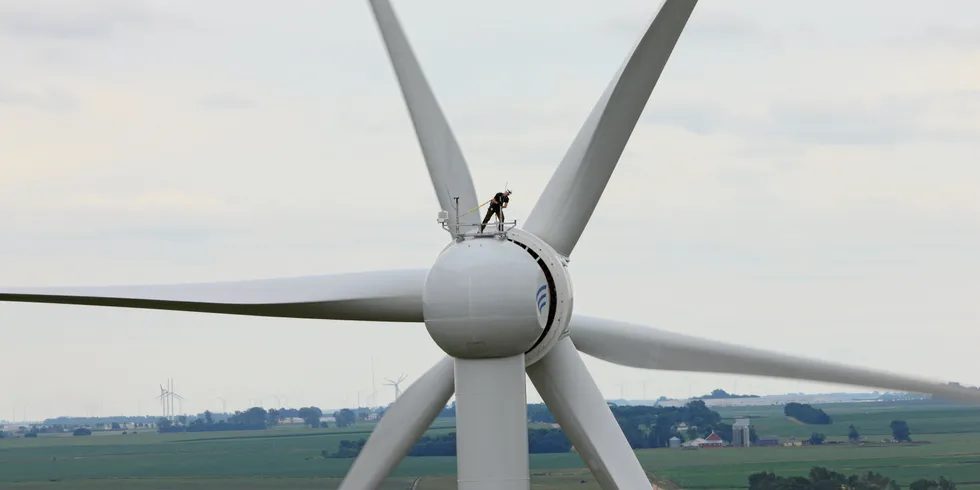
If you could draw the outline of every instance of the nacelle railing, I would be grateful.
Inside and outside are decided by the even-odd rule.
[[[481,232],[480,228],[484,225],[478,224],[459,224],[458,214],[456,223],[451,223],[449,219],[449,213],[446,211],[440,211],[437,220],[442,226],[455,240],[459,241],[468,238],[491,237],[503,238],[507,232],[517,226],[517,220],[505,221],[489,221]]]

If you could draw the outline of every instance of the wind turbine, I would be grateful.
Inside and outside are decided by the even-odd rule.
[[[386,379],[387,383],[385,383],[386,386],[390,386],[394,387],[395,395],[395,402],[401,394],[400,385],[405,379],[407,377],[403,374],[396,380]]]
[[[160,384],[160,388],[161,394],[156,398],[161,401],[162,413],[162,417],[169,420],[168,399],[169,392]]]
[[[457,476],[459,489],[527,490],[529,483],[525,372],[603,489],[649,489],[649,481],[583,361],[582,353],[620,365],[649,369],[758,375],[926,393],[952,400],[980,402],[980,391],[938,382],[786,355],[575,313],[568,260],[584,230],[677,41],[695,7],[697,0],[665,0],[584,124],[523,225],[480,233],[477,214],[457,214],[478,204],[469,169],[388,0],[369,0],[415,129],[441,211],[438,220],[452,237],[430,267],[247,281],[193,284],[12,289],[0,290],[0,300],[155,309],[288,318],[424,323],[431,338],[448,355],[410,385],[377,425],[340,487],[345,490],[376,489],[427,429],[455,391],[457,414]]]
[[[169,393],[171,408],[170,406],[171,416],[171,421],[176,420],[177,416],[176,415],[177,412],[174,409],[174,399],[178,400],[179,411],[183,413],[183,408],[182,403],[185,399],[174,391],[174,386],[172,378],[169,380],[170,386]]]

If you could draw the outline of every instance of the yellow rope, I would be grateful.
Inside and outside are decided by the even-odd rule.
[[[470,210],[465,213],[461,214],[460,217],[467,215],[479,209],[489,203],[492,199],[491,199]]]

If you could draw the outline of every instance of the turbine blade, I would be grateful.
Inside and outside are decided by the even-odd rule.
[[[677,41],[696,5],[697,0],[666,0],[624,64],[596,105],[562,160],[525,222],[524,229],[543,239],[562,255],[569,256],[584,230],[655,86]]]
[[[339,487],[339,490],[361,490],[378,488],[411,449],[436,418],[454,392],[454,363],[452,358],[447,356],[441,360],[414,383],[401,393],[397,400],[384,414],[375,428]]]
[[[505,490],[528,489],[530,484],[526,388],[526,367],[524,353],[510,357],[455,360],[457,479],[459,489],[498,489]]]
[[[571,339],[565,336],[543,359],[528,367],[527,373],[538,392],[566,435],[603,489],[629,489],[650,488],[650,482],[635,455]]]
[[[377,24],[382,36],[412,121],[429,173],[435,192],[442,210],[449,211],[449,224],[454,225],[455,221],[453,197],[459,197],[459,210],[462,214],[478,206],[475,188],[466,161],[451,129],[427,81],[389,0],[369,0]],[[479,213],[469,213],[461,216],[460,224],[476,226],[480,221]]]
[[[569,324],[570,334],[581,352],[612,363],[631,367],[666,370],[740,374],[814,381],[921,393],[930,394],[944,399],[965,402],[980,403],[980,391],[896,374],[799,357],[694,337],[624,322],[574,315]]]
[[[342,274],[211,283],[123,286],[0,289],[0,301],[122,307],[272,317],[373,321],[422,322],[422,290],[427,270],[422,269],[376,271]]]

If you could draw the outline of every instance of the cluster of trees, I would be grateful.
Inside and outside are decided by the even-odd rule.
[[[547,406],[542,403],[540,404],[529,404],[527,407],[527,413],[529,422],[536,423],[553,424],[557,423]]]
[[[696,399],[681,407],[617,406],[610,407],[616,419],[633,449],[667,447],[671,437],[677,437],[683,441],[707,436],[713,431],[726,442],[731,442],[732,434],[732,426],[722,421],[719,413],[709,409],[702,400]],[[750,442],[758,442],[758,437],[753,426],[750,430]],[[683,422],[688,427],[683,433],[676,428]]]
[[[676,436],[683,441],[707,436],[713,431],[727,442],[731,442],[732,432],[732,425],[723,422],[719,413],[709,409],[702,399],[695,399],[681,407],[619,406],[611,406],[610,408],[632,447],[636,449],[666,447],[669,443],[669,439]],[[557,423],[545,404],[533,404],[528,406],[529,421],[539,423]],[[753,426],[750,430],[750,442],[758,442],[758,437]],[[683,433],[676,428],[683,422],[689,427]]]
[[[889,425],[894,440],[900,442],[911,442],[910,434],[910,430],[906,422],[901,420],[893,420]],[[848,439],[852,442],[858,442],[861,438],[859,431],[853,424],[849,425]],[[809,443],[815,445],[823,444],[826,438],[824,434],[820,433],[814,432],[809,439]]]
[[[853,475],[849,476],[820,467],[812,467],[807,477],[786,477],[778,476],[771,472],[759,472],[749,476],[749,490],[821,490],[825,489],[858,490],[899,490],[900,488],[895,481],[876,472],[868,472],[862,475]],[[909,486],[909,490],[955,490],[955,484],[941,476],[938,481],[934,480],[921,479],[914,482]]]
[[[816,425],[825,425],[832,424],[832,418],[822,410],[811,406],[812,405],[792,402],[786,404],[784,408],[784,413],[787,417],[791,417],[805,424]]]
[[[11,437],[17,436],[21,434],[26,438],[36,438],[41,434],[48,434],[71,433],[75,436],[84,436],[92,434],[92,430],[85,427],[81,427],[71,428],[58,424],[54,426],[47,426],[33,425],[29,428],[24,426],[20,426],[15,433],[8,432],[0,430],[0,438]],[[115,428],[119,428],[117,423]]]
[[[344,427],[353,426],[358,419],[358,415],[352,410],[346,408],[341,410],[334,412],[335,424],[339,427]]]
[[[570,442],[560,429],[528,429],[529,449],[530,454],[555,453],[566,453],[570,451],[572,446]],[[409,451],[409,456],[456,456],[456,432],[451,432],[446,434],[422,437]],[[326,458],[353,458],[357,456],[365,444],[367,439],[345,440],[341,442],[337,451],[332,453],[325,450],[321,453]]]
[[[17,433],[36,434],[53,434],[69,432],[71,431],[71,427],[59,424],[56,424],[51,426],[37,425],[33,425],[29,428],[22,426],[18,427]]]
[[[292,408],[269,409],[266,413],[266,424],[269,426],[279,425],[280,420],[291,418],[298,418],[302,419],[307,427],[314,428],[321,428],[321,423],[320,418],[323,414],[322,410],[314,406],[309,407],[303,407],[298,409]]]
[[[243,430],[262,430],[278,424],[280,420],[287,418],[301,418],[308,427],[315,428],[327,427],[320,420],[323,413],[319,407],[304,407],[297,409],[271,409],[267,410],[261,407],[252,407],[245,411],[237,411],[222,420],[218,420],[211,411],[205,411],[200,418],[195,419],[188,424],[186,417],[182,416],[178,418],[180,426],[165,418],[157,420],[158,431],[162,433],[171,432],[201,432]]]
[[[709,395],[705,395],[695,398],[698,399],[728,399],[751,398],[759,398],[759,395],[753,395],[749,394],[745,395],[729,394],[725,390],[721,389],[714,389]]]
[[[456,456],[456,433],[452,432],[447,434],[435,436],[424,436],[413,446],[409,452],[409,456]]]
[[[324,411],[318,407],[312,406],[295,409],[271,409],[267,410],[261,407],[253,407],[243,412],[239,410],[222,420],[218,420],[211,411],[205,411],[200,418],[195,419],[188,424],[185,416],[178,418],[179,425],[163,417],[157,420],[158,431],[162,433],[173,432],[199,432],[241,430],[263,430],[269,427],[279,424],[281,420],[288,418],[301,418],[307,427],[314,428],[327,428],[328,424],[320,421]],[[333,413],[337,427],[346,427],[354,425],[359,420],[366,419],[370,412],[364,411],[357,412],[346,408]]]
[[[609,407],[633,449],[667,447],[670,438],[675,436],[682,440],[704,437],[714,432],[727,442],[731,442],[732,428],[730,424],[723,423],[720,414],[709,409],[702,400],[694,400],[682,407],[618,406]],[[563,453],[571,450],[571,443],[560,429],[549,428],[545,429],[528,429],[529,451],[533,453]],[[455,432],[443,435],[423,437],[411,450],[409,454],[415,456],[455,456]],[[544,404],[530,404],[528,408],[528,420],[535,423],[556,423],[553,416]],[[338,451],[328,457],[355,457],[363,445],[362,441],[344,441]],[[758,437],[753,427],[750,431],[750,440],[757,443]],[[682,423],[689,427],[682,433],[677,428]],[[445,411],[455,412],[455,406],[448,406]]]
[[[363,438],[358,440],[342,440],[339,445],[338,451],[330,454],[326,449],[321,452],[324,458],[356,458],[366,443],[366,439]]]
[[[529,432],[529,453],[534,454],[557,453],[566,453],[571,451],[572,445],[562,430],[558,429],[531,429]]]
[[[906,422],[901,420],[893,420],[889,425],[894,440],[900,442],[911,442],[910,434],[910,430]],[[826,438],[824,434],[820,433],[814,432],[808,440],[809,443],[815,445],[823,444]],[[860,440],[861,436],[857,428],[852,423],[849,427],[848,438],[852,442],[856,442]]]
[[[890,422],[889,426],[892,432],[893,439],[900,442],[911,442],[911,432],[906,422],[902,420],[894,420]]]
[[[268,411],[260,407],[253,407],[243,412],[236,412],[225,420],[216,420],[210,411],[205,411],[203,418],[194,419],[187,427],[175,426],[165,419],[160,419],[158,423],[159,432],[176,432],[180,431],[195,432],[229,431],[234,430],[262,430],[267,429]]]
[[[619,406],[611,406],[610,408],[633,449],[666,447],[669,443],[669,439],[676,436],[683,441],[708,436],[712,431],[727,442],[731,442],[732,426],[723,422],[719,413],[709,409],[702,399],[695,399],[681,407]],[[529,421],[540,423],[557,423],[545,404],[534,404],[528,406]],[[758,436],[753,426],[750,430],[750,442],[758,442]],[[676,429],[683,422],[689,428],[682,432]]]

